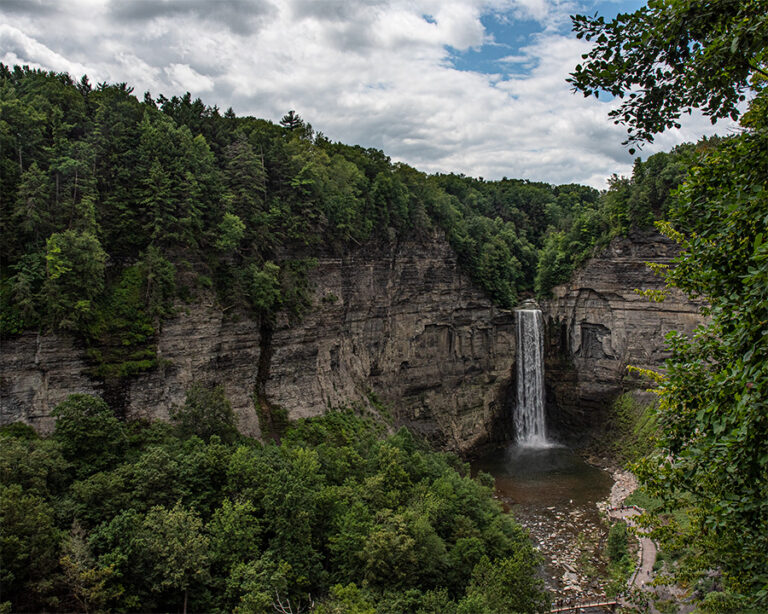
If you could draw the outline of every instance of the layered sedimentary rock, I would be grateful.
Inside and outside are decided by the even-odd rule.
[[[516,326],[514,314],[494,307],[459,269],[454,252],[440,236],[428,240],[363,246],[342,256],[321,257],[312,272],[313,306],[300,323],[278,321],[270,336],[264,335],[259,323],[221,308],[212,297],[179,307],[178,315],[164,322],[158,341],[158,369],[120,382],[104,382],[90,377],[83,349],[71,336],[27,334],[4,342],[0,356],[0,423],[23,419],[42,431],[52,428],[51,410],[71,392],[99,393],[126,416],[166,419],[172,406],[181,404],[193,381],[221,384],[238,415],[241,431],[259,436],[257,389],[269,405],[282,407],[292,419],[320,414],[328,408],[348,405],[371,406],[376,398],[389,406],[397,422],[407,424],[447,448],[464,451],[492,437],[507,435],[498,426],[509,426],[515,399]],[[621,391],[648,385],[626,371],[628,365],[659,370],[667,356],[663,335],[672,330],[690,331],[703,320],[698,306],[674,290],[659,304],[635,293],[635,289],[663,289],[663,283],[645,262],[667,263],[675,256],[675,245],[657,234],[638,234],[614,240],[603,254],[587,262],[568,284],[555,288],[551,299],[541,303],[545,316],[545,351],[548,426],[561,434],[583,433],[602,419],[603,411]]]
[[[0,425],[21,420],[45,433],[52,429],[53,423],[50,413],[57,404],[73,393],[97,394],[98,383],[86,376],[87,365],[82,350],[73,338],[63,335],[27,333],[12,340],[3,340],[0,350]]]
[[[73,339],[60,335],[27,335],[5,342],[0,363],[0,418],[3,423],[22,418],[43,430],[51,429],[50,410],[72,392],[100,393],[130,417],[166,418],[171,407],[183,403],[185,392],[195,380],[222,384],[238,415],[242,431],[258,436],[259,426],[254,399],[260,367],[263,394],[269,404],[284,408],[292,419],[320,414],[330,407],[355,404],[368,407],[374,397],[389,405],[398,422],[407,424],[444,446],[461,452],[488,438],[493,423],[509,413],[514,390],[515,330],[513,314],[494,307],[458,268],[455,255],[441,236],[429,240],[364,246],[342,257],[322,257],[310,275],[314,293],[313,307],[300,323],[278,322],[269,340],[264,338],[257,322],[225,312],[211,299],[180,307],[179,315],[165,322],[157,342],[161,368],[115,385],[89,378],[82,350]]]
[[[652,302],[634,290],[663,290],[664,282],[645,263],[669,264],[677,253],[676,244],[656,233],[637,233],[628,237],[614,239],[603,253],[587,262],[568,283],[555,288],[551,299],[541,303],[546,316],[546,336],[545,347],[548,415],[550,424],[556,425],[561,434],[580,433],[599,423],[606,408],[618,394],[625,390],[648,386],[650,382],[628,372],[628,365],[661,371],[668,354],[664,336],[671,331],[691,332],[703,319],[700,310],[701,304],[689,300],[679,291],[672,288],[662,302]]]

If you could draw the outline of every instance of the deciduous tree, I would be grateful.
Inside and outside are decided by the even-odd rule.
[[[663,499],[665,510],[688,505],[691,523],[674,531],[656,518],[657,535],[666,540],[682,539],[696,554],[688,562],[694,573],[715,569],[723,571],[725,593],[708,597],[704,602],[742,611],[763,611],[768,603],[768,454],[768,374],[765,357],[768,353],[768,244],[765,240],[768,217],[768,127],[765,110],[766,49],[768,45],[768,11],[764,0],[706,2],[702,0],[651,0],[645,8],[607,23],[601,18],[574,17],[577,34],[596,43],[570,80],[588,96],[602,89],[626,98],[612,116],[629,127],[629,142],[649,141],[661,130],[678,125],[680,114],[697,107],[713,119],[740,116],[739,104],[752,95],[742,133],[702,147],[677,195],[670,214],[672,223],[661,228],[681,245],[681,253],[666,280],[692,297],[706,300],[711,321],[690,338],[680,335],[670,336],[672,355],[660,387],[658,451],[637,467],[650,492]]]

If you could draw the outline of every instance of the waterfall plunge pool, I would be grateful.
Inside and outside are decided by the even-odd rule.
[[[595,504],[609,495],[613,481],[608,473],[585,462],[581,457],[565,446],[529,447],[509,445],[505,448],[486,451],[471,463],[474,471],[485,471],[495,478],[497,495],[504,505],[510,509],[522,507],[543,508],[558,506],[565,508],[576,506],[588,506],[596,509]]]
[[[502,503],[529,532],[534,543],[545,558],[545,578],[548,588],[553,591],[555,598],[578,598],[600,597],[604,595],[605,573],[599,558],[595,555],[605,534],[596,504],[609,496],[613,480],[608,473],[587,463],[576,453],[564,446],[530,447],[510,445],[505,447],[486,450],[471,462],[473,474],[483,470],[495,478],[497,497]]]
[[[545,559],[544,578],[555,599],[580,602],[604,597],[606,575],[600,554],[600,546],[605,536],[597,506],[598,501],[608,498],[613,481],[607,473],[590,465],[568,448],[551,442],[548,437],[545,413],[543,315],[533,302],[527,302],[522,309],[516,310],[517,326],[517,401],[513,417],[517,444],[486,452],[472,463],[473,472],[484,471],[495,477],[496,495],[504,505],[529,532],[535,545]]]

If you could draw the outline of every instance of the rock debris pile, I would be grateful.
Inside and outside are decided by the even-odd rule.
[[[545,558],[545,579],[547,586],[553,593],[554,599],[597,600],[604,598],[606,585],[603,562],[600,557],[600,546],[605,536],[605,529],[594,510],[574,505],[562,507],[550,507],[538,510],[525,506],[514,506],[513,512],[520,523],[527,528],[537,548]]]

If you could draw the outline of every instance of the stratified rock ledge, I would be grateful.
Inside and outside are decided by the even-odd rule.
[[[516,339],[513,313],[496,308],[459,268],[454,253],[442,235],[424,239],[363,246],[342,256],[321,256],[310,277],[314,292],[313,307],[299,324],[279,321],[270,342],[272,351],[264,392],[268,402],[286,409],[291,419],[319,415],[331,407],[358,405],[371,406],[372,394],[391,407],[397,424],[406,424],[444,448],[463,452],[490,438],[495,423],[511,411]],[[126,416],[167,419],[170,407],[183,403],[186,389],[197,380],[223,385],[245,433],[260,436],[254,394],[262,342],[259,323],[223,312],[210,296],[196,303],[179,307],[179,315],[165,322],[158,340],[158,356],[166,366],[123,382],[117,390],[85,375],[88,366],[82,350],[70,336],[26,334],[4,342],[0,363],[0,424],[23,419],[45,433],[52,428],[51,410],[71,392],[102,394]]]
[[[647,262],[669,264],[678,252],[677,244],[653,231],[614,239],[603,253],[587,262],[574,276],[570,283],[554,288],[552,298],[541,303],[546,316],[545,366],[549,421],[566,437],[574,433],[586,433],[604,419],[605,411],[618,394],[627,390],[651,386],[650,382],[628,372],[627,367],[632,366],[660,371],[669,355],[664,336],[671,331],[690,332],[705,320],[700,311],[702,303],[692,301],[679,291],[672,288],[663,302],[652,302],[634,290],[663,290],[665,282],[649,268]]]

